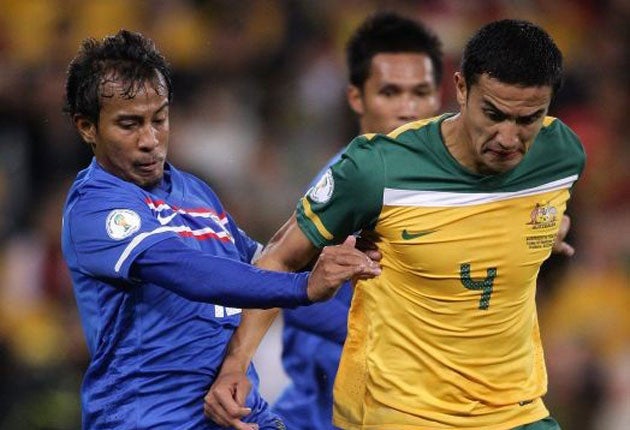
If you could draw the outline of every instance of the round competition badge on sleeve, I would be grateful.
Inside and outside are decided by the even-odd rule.
[[[325,203],[329,201],[331,197],[334,190],[334,182],[333,175],[331,169],[328,169],[322,176],[317,183],[309,192],[309,196],[314,202],[321,203]]]
[[[141,218],[135,211],[127,209],[114,209],[108,215],[106,221],[106,227],[107,233],[113,240],[120,240],[129,236],[138,231],[141,225]]]

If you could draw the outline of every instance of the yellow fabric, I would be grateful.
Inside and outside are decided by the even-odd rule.
[[[540,398],[547,390],[547,379],[537,319],[535,299],[536,278],[541,264],[548,257],[569,197],[567,188],[544,193],[458,207],[384,206],[374,233],[383,258],[381,276],[357,285],[349,316],[349,331],[335,384],[334,423],[344,429],[507,429],[544,418],[549,414]],[[462,264],[470,264],[470,278],[478,283],[487,277],[489,267],[497,270],[487,309],[480,309],[482,291],[466,288],[460,279]]]

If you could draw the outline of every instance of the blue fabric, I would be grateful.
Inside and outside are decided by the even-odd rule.
[[[343,343],[323,337],[319,327],[315,322],[307,329],[308,320],[301,321],[294,316],[306,308],[297,308],[289,313],[294,315],[288,319],[285,315],[289,312],[284,311],[283,347],[282,360],[285,371],[291,380],[291,384],[283,391],[273,406],[273,411],[282,417],[289,429],[334,429],[332,422],[332,390],[343,346]],[[321,317],[328,320],[327,326],[337,325],[337,333],[347,333],[347,314],[352,294],[352,286],[345,284],[333,300],[313,305],[320,308]]]
[[[290,384],[281,394],[273,406],[273,411],[282,417],[289,430],[326,430],[335,429],[332,423],[333,386],[347,332],[347,317],[352,295],[352,287],[346,283],[339,291],[334,299],[307,307],[300,307],[289,310],[283,310],[284,321],[282,362],[285,371],[291,380]],[[313,187],[324,173],[341,158],[345,148],[331,158],[324,168],[316,175],[309,188]]]
[[[167,165],[164,183],[155,189],[147,191],[107,173],[94,160],[91,165],[79,174],[69,193],[63,215],[62,249],[72,277],[74,290],[91,357],[81,390],[84,429],[219,429],[203,417],[203,398],[214,379],[221,364],[230,337],[240,321],[240,309],[225,306],[237,304],[252,304],[259,300],[270,306],[281,304],[305,304],[306,279],[304,274],[292,275],[253,270],[242,270],[261,247],[237,227],[210,188],[198,179]],[[254,387],[246,403],[254,411],[246,419],[269,429],[281,428],[279,421],[258,393],[258,378],[253,366],[247,370]],[[166,259],[164,269],[156,263],[161,257]],[[273,299],[269,301],[267,291],[272,291]]]
[[[251,308],[292,307],[307,302],[306,286],[308,282],[308,273],[294,274],[294,284],[287,283],[287,273],[268,271],[228,258],[220,257],[207,253],[191,253],[189,248],[184,245],[181,240],[170,238],[157,243],[140,255],[134,264],[131,277],[142,279],[144,283],[157,284],[190,300],[214,303],[220,303],[224,306],[231,306]],[[288,294],[292,289],[294,294]],[[180,274],[185,272],[186,276]]]

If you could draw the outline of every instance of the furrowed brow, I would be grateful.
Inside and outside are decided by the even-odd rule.
[[[540,109],[536,111],[531,114],[523,116],[516,116],[510,115],[500,109],[491,102],[487,100],[483,100],[484,108],[492,110],[496,114],[501,116],[508,120],[512,120],[516,122],[523,123],[531,122],[539,117],[545,113],[545,109]]]

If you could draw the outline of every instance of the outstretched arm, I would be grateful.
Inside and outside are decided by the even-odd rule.
[[[277,308],[268,310],[251,310],[243,312],[241,323],[231,339],[223,365],[220,372],[205,398],[204,405],[204,414],[220,425],[231,426],[237,429],[249,429],[248,425],[240,420],[251,411],[243,406],[250,387],[245,375],[252,358],[262,338],[278,313]],[[341,245],[324,247],[309,277],[307,293],[310,300],[314,301],[331,298],[344,281],[354,277],[361,279],[373,277],[380,273],[379,266],[354,247],[356,239],[351,236]],[[287,271],[299,270],[307,264],[319,251],[301,231],[293,215],[273,237],[257,263],[259,267],[272,270]]]

